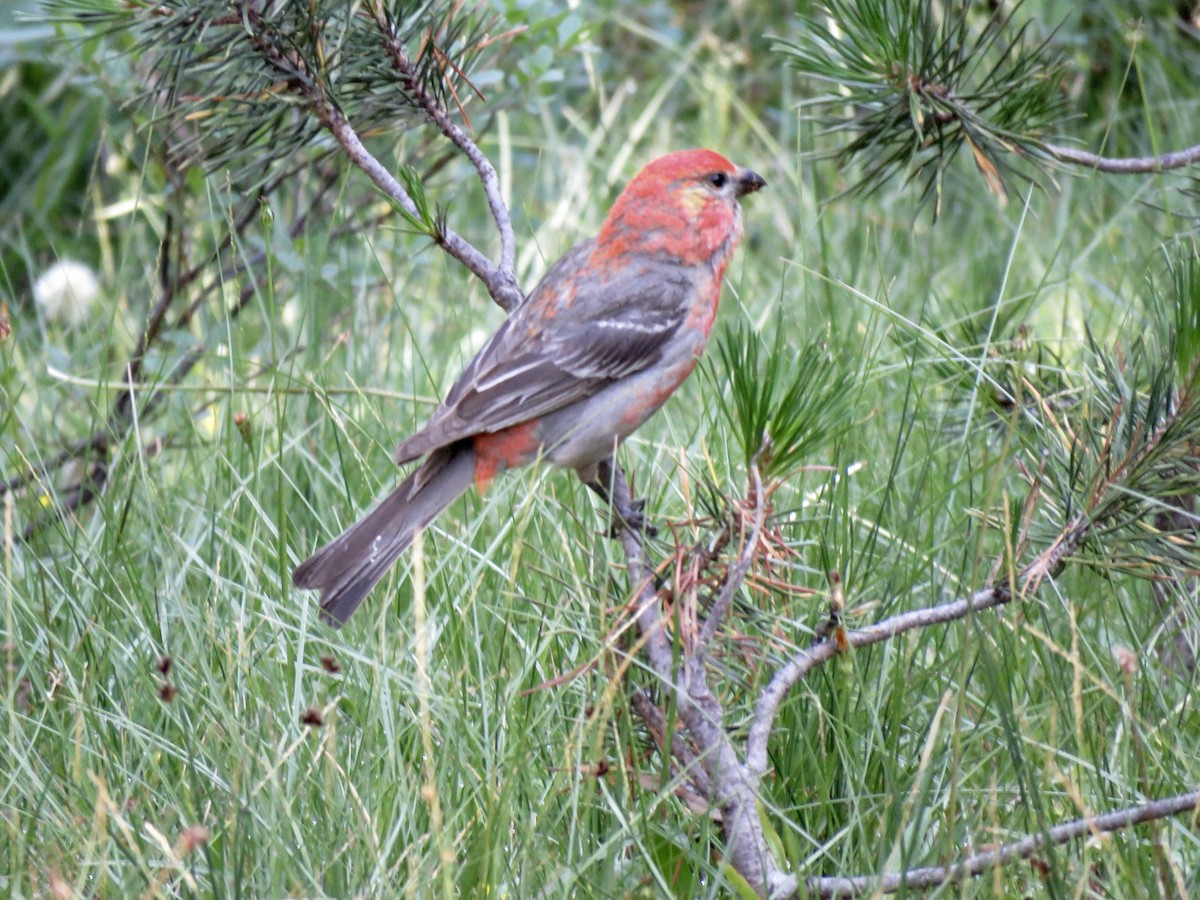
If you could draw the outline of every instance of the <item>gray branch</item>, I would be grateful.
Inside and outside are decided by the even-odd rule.
[[[495,265],[480,251],[453,230],[439,223],[430,236],[450,255],[461,263],[483,283],[495,302],[508,312],[525,300],[515,277],[515,243],[510,215],[500,194],[499,181],[493,166],[474,142],[420,83],[415,69],[382,11],[376,6],[372,11],[385,39],[388,53],[415,103],[472,163],[479,174],[501,237],[501,262]],[[352,163],[364,171],[381,191],[396,203],[415,221],[425,221],[416,203],[399,180],[394,177],[365,146],[345,114],[328,94],[325,83],[311,72],[303,59],[267,37],[261,16],[256,9],[240,0],[237,6],[241,18],[249,25],[248,39],[264,60],[286,78],[291,88],[307,102],[320,122],[333,136]]]
[[[501,193],[499,179],[491,162],[462,127],[451,118],[445,108],[421,84],[417,69],[380,6],[375,4],[374,15],[377,26],[383,35],[392,64],[413,99],[446,137],[467,157],[476,170],[485,192],[492,215],[500,235],[501,249],[497,273],[499,282],[495,291],[489,282],[488,288],[496,302],[508,311],[525,299],[515,280],[515,237],[510,215]]]
[[[341,111],[325,99],[316,101],[318,117],[342,147],[350,161],[367,174],[379,189],[416,220],[422,218],[414,201],[402,185],[363,144],[357,133]],[[524,299],[511,272],[506,272],[497,267],[475,247],[450,228],[442,228],[434,237],[438,244],[481,280],[494,300],[508,312]]]
[[[711,795],[711,785],[707,773],[697,759],[694,751],[688,742],[681,734],[670,729],[661,709],[657,706],[646,692],[640,688],[635,688],[632,693],[631,702],[634,709],[649,729],[665,755],[672,757],[677,760],[682,772],[696,792],[704,797],[706,802]]]
[[[672,648],[665,633],[653,576],[645,562],[640,534],[624,523],[618,532],[627,561],[629,581],[634,591],[635,615],[648,658],[658,678],[673,691],[679,716],[699,751],[699,758],[711,783],[710,798],[721,810],[727,857],[732,867],[752,885],[770,897],[785,897],[794,894],[797,884],[795,877],[781,870],[769,849],[759,817],[758,803],[759,779],[746,767],[725,728],[723,709],[706,682],[702,655],[689,654],[676,674]],[[633,504],[627,482],[614,461],[610,479],[612,504],[616,509],[627,508]]]
[[[1119,830],[1140,824],[1189,812],[1200,813],[1200,790],[1187,793],[1092,817],[1087,817],[1052,827],[1046,833],[1033,835],[990,851],[972,855],[960,862],[951,865],[922,868],[884,876],[820,877],[806,880],[805,886],[811,894],[821,897],[853,897],[868,893],[893,893],[901,890],[926,889],[975,877],[1012,860],[1028,858],[1045,847],[1063,844],[1088,835]]]
[[[969,597],[896,615],[875,624],[826,639],[794,655],[773,676],[757,702],[747,740],[746,765],[760,779],[768,767],[767,745],[779,707],[786,695],[808,672],[838,655],[843,648],[852,649],[885,641],[912,630],[942,624],[964,618],[969,614],[1009,603],[1013,596],[1013,588],[1019,588],[1022,593],[1036,591],[1042,582],[1057,575],[1067,561],[1085,542],[1097,523],[1081,515],[1064,528],[1058,539],[1017,573],[1011,583],[998,583],[977,592]]]
[[[761,476],[756,463],[751,463],[750,470],[751,485],[755,506],[754,524],[749,534],[744,534],[742,551],[735,565],[730,572],[702,627],[694,654],[702,665],[709,646],[712,642],[732,603],[733,597],[741,587],[752,565],[765,521],[767,503],[764,494]]]
[[[812,670],[834,658],[842,651],[837,638],[830,638],[796,654],[777,671],[759,697],[747,739],[747,766],[758,778],[765,774],[768,766],[767,745],[779,706],[790,690]],[[911,630],[924,628],[964,618],[970,613],[1005,604],[1011,599],[1006,589],[992,587],[978,592],[970,597],[940,605],[899,614],[870,626],[845,633],[842,637],[849,648],[859,648],[891,639]]]
[[[1111,174],[1140,174],[1157,173],[1200,163],[1200,144],[1181,151],[1170,152],[1153,157],[1115,158],[1104,157],[1080,150],[1051,144],[1043,144],[1043,149],[1055,160]]]

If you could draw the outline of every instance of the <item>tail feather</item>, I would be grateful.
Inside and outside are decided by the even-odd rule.
[[[293,583],[297,588],[320,590],[321,619],[336,629],[345,624],[370,591],[411,543],[414,533],[431,522],[473,482],[476,456],[469,445],[458,444],[438,450],[367,515],[298,566],[293,573]]]

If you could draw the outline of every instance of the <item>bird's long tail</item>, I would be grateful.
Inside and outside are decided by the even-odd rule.
[[[453,445],[436,451],[373,510],[298,566],[293,573],[293,583],[297,588],[320,590],[322,620],[336,628],[344,625],[369,592],[411,543],[414,533],[431,522],[472,483],[475,471],[475,453],[469,443]]]

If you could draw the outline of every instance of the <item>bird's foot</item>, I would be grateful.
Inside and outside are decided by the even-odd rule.
[[[609,532],[609,538],[619,538],[621,529],[628,528],[635,532],[651,537],[657,536],[657,528],[651,524],[648,517],[644,511],[646,502],[644,498],[629,498],[627,502],[619,504],[614,502],[612,506],[613,520]]]
[[[595,470],[588,474],[580,473],[584,483],[608,505],[611,512],[608,536],[614,539],[619,538],[620,532],[626,528],[638,534],[653,537],[657,535],[657,529],[651,524],[644,512],[645,498],[634,498],[624,475],[614,458],[610,457],[599,462]]]

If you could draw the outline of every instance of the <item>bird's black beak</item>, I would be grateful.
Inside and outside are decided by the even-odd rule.
[[[741,169],[736,178],[737,196],[741,197],[759,190],[766,185],[765,179],[753,171],[746,169]]]

